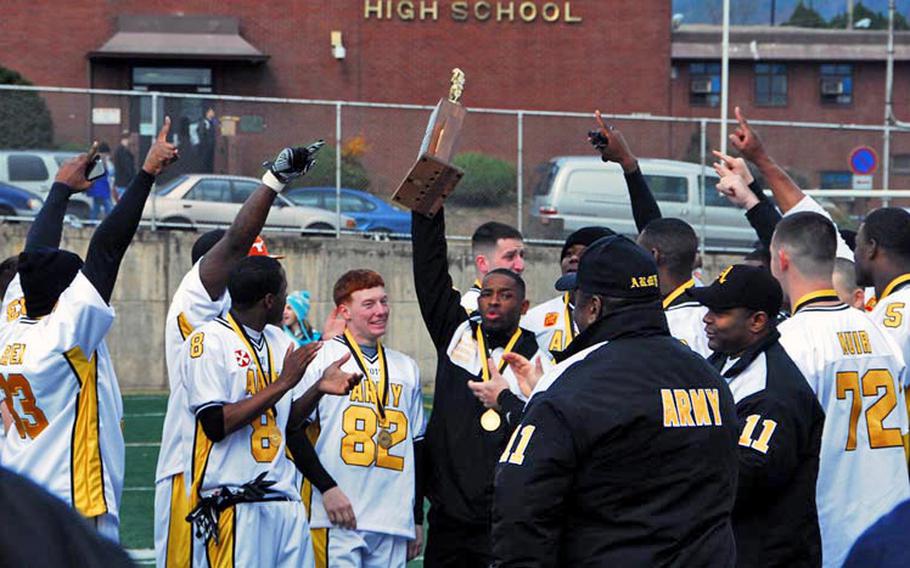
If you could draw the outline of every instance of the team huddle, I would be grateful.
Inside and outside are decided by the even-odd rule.
[[[384,344],[391,303],[381,273],[363,268],[346,271],[332,289],[335,308],[317,341],[297,341],[280,327],[289,285],[279,257],[269,256],[259,236],[278,193],[310,169],[323,142],[281,150],[229,228],[201,234],[166,315],[165,350],[169,395],[155,480],[155,554],[158,567],[212,566],[401,567],[423,553],[424,566],[874,566],[890,536],[908,530],[908,374],[904,363],[910,355],[910,212],[892,207],[875,210],[847,240],[822,207],[800,190],[764,149],[759,137],[737,109],[740,124],[730,139],[742,158],[717,153],[718,191],[745,210],[761,245],[707,286],[698,281],[698,236],[685,221],[665,218],[622,134],[598,120],[588,139],[604,160],[622,166],[639,235],[635,241],[601,226],[572,232],[561,251],[557,295],[537,306],[528,306],[522,233],[498,222],[481,225],[471,240],[478,280],[463,295],[454,289],[448,266],[444,210],[431,217],[412,214],[413,274],[420,314],[438,355],[431,413],[425,418],[420,372],[413,358]],[[116,315],[110,305],[120,266],[157,175],[178,157],[166,121],[141,168],[110,215],[97,227],[84,259],[59,247],[69,196],[88,187],[85,154],[63,165],[19,255],[7,267],[0,332],[0,381],[4,426],[0,462],[67,503],[107,538],[117,542],[125,454],[120,390],[105,338]],[[757,168],[775,196],[772,203],[752,175],[747,160]],[[424,500],[430,503],[424,548]]]

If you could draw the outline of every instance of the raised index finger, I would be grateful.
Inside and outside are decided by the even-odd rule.
[[[740,107],[736,106],[734,110],[735,114],[740,126],[745,129],[749,127],[748,123],[746,118],[742,112]]]
[[[605,123],[599,110],[595,110],[595,118],[600,128],[604,134],[608,134],[609,130]]]
[[[164,123],[162,127],[157,136],[157,141],[162,142],[167,142],[167,137],[168,137],[171,124],[170,116],[165,116]]]

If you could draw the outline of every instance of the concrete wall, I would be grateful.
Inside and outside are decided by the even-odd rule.
[[[126,391],[165,390],[167,385],[164,358],[163,327],[170,298],[190,265],[190,250],[197,235],[183,232],[154,232],[142,230],[137,235],[122,265],[113,300],[117,316],[108,340],[122,388]],[[413,283],[411,264],[411,247],[409,242],[379,243],[358,238],[328,239],[267,235],[270,252],[283,255],[290,288],[311,290],[314,303],[312,322],[320,326],[331,307],[331,292],[336,279],[347,270],[354,268],[369,268],[379,271],[384,277],[392,304],[392,314],[386,344],[408,354],[419,362],[425,385],[431,383],[435,366],[435,352],[421,320]],[[528,270],[525,274],[532,304],[557,295],[552,286],[559,273],[559,248],[531,247],[527,255]],[[455,285],[463,289],[469,287],[475,276],[467,241],[449,242],[450,268]],[[23,246],[28,225],[0,225],[0,259],[17,253]],[[84,255],[92,229],[74,229],[67,227],[62,247]],[[711,256],[705,259],[705,274],[711,277],[732,261],[730,257]]]

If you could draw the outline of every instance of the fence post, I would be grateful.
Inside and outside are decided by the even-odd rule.
[[[342,105],[340,102],[336,104],[336,130],[335,134],[336,144],[336,169],[335,174],[336,180],[336,239],[340,239],[342,222],[341,221],[341,209],[340,205],[341,199],[342,167]]]
[[[160,127],[159,125],[158,108],[158,93],[153,91],[151,94],[151,115],[153,138],[151,144],[154,144],[155,135]],[[151,229],[155,232],[157,229],[157,211],[156,207],[157,203],[157,188],[153,187],[152,196],[152,210]]]
[[[706,148],[707,140],[707,121],[703,119],[700,122],[700,158],[701,168],[699,172],[699,182],[701,198],[701,227],[700,254],[703,260],[706,253],[707,226],[706,205],[706,180],[704,171],[706,166],[707,158],[707,152]]]
[[[519,111],[517,114],[517,228],[519,232],[523,232],[523,199],[524,195],[523,182],[523,125],[524,113]]]

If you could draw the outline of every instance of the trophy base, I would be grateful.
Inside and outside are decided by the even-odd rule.
[[[464,174],[462,170],[447,163],[436,157],[425,154],[419,158],[392,197],[393,201],[427,217],[432,219],[442,206],[446,198],[452,193]]]

